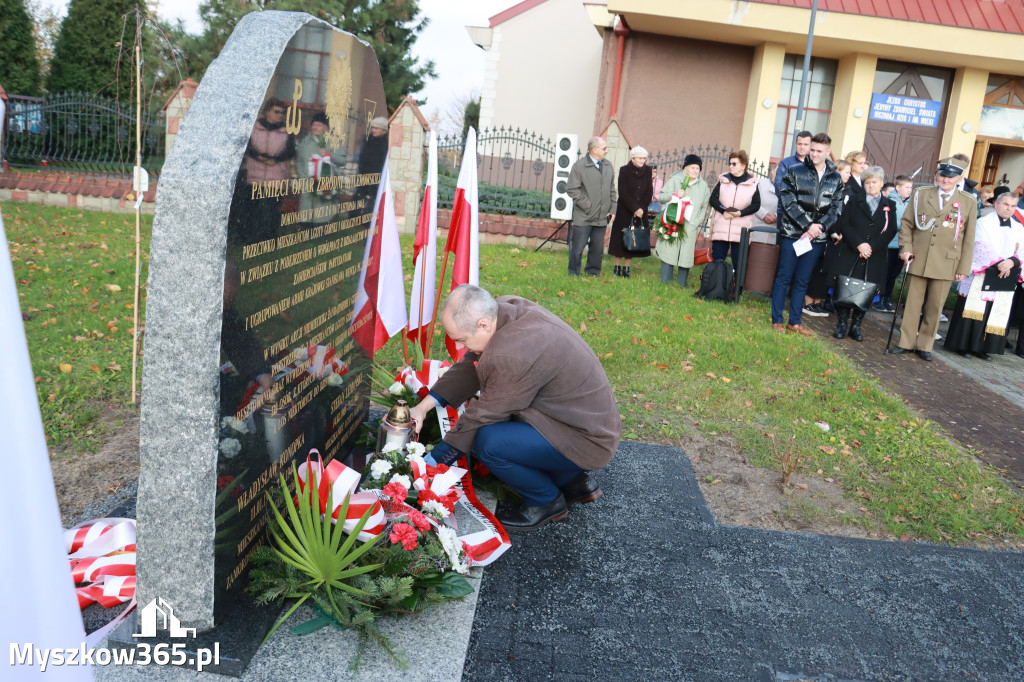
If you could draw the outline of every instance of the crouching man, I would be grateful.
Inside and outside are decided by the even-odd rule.
[[[437,405],[459,405],[480,391],[453,428],[431,454],[437,463],[451,464],[464,453],[472,452],[490,471],[524,498],[521,506],[499,510],[498,519],[509,531],[533,529],[566,517],[568,502],[591,502],[602,494],[589,472],[606,466],[617,449],[621,435],[621,422],[611,386],[601,364],[589,345],[561,319],[534,302],[515,296],[492,297],[485,289],[465,284],[454,290],[444,304],[440,318],[448,336],[467,354],[437,381],[427,397],[411,410],[418,432],[426,415]]]

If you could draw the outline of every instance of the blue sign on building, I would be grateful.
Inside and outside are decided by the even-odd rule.
[[[941,110],[941,102],[914,98],[897,95],[873,94],[869,119],[929,127],[937,127]]]

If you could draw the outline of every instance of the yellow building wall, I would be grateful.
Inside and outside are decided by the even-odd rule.
[[[753,57],[741,139],[741,147],[747,150],[751,159],[765,160],[770,159],[778,105],[777,101],[786,52],[785,45],[777,43],[764,43],[755,48]],[[765,101],[771,102],[769,108],[764,106]]]
[[[863,149],[871,101],[874,78],[877,65],[877,56],[868,54],[858,53],[843,57],[839,60],[831,114],[829,124],[829,134],[832,138],[832,153],[837,158],[841,158],[851,151]]]
[[[957,69],[951,91],[940,151],[940,158],[946,158],[957,153],[963,153],[971,156],[973,151],[987,88],[989,72],[981,69],[964,67]]]

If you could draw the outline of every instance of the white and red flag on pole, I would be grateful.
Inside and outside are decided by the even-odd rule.
[[[409,340],[421,346],[424,356],[428,355],[428,331],[432,323],[435,297],[436,275],[437,191],[437,143],[436,132],[432,130],[429,137],[427,181],[423,193],[423,199],[419,215],[413,253],[415,266],[409,316]]]
[[[49,666],[44,673],[33,662],[33,648],[37,658],[46,651],[74,649],[78,651],[86,637],[68,558],[35,385],[21,314],[21,308],[2,219],[0,215],[0,347],[5,350],[4,361],[0,365],[0,411],[4,416],[5,473],[13,483],[0,498],[0,544],[5,550],[0,566],[5,578],[0,584],[0,637],[11,643],[10,664],[14,666],[16,656],[28,656],[28,663],[5,673],[3,679],[93,680],[90,665]]]
[[[386,158],[377,193],[371,225],[371,232],[368,236],[354,306],[352,329],[352,336],[370,356],[404,328],[407,322],[400,246],[387,160]]]
[[[454,255],[454,260],[450,291],[463,284],[479,285],[479,236],[478,185],[476,143],[476,130],[470,126],[466,141],[452,209],[451,220],[445,249]],[[445,343],[451,357],[456,361],[462,358],[464,350],[456,350],[454,342],[446,335]]]

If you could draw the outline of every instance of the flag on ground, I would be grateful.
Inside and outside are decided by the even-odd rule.
[[[375,201],[371,232],[368,236],[353,311],[352,336],[370,356],[387,342],[390,337],[400,332],[407,323],[405,305],[401,254],[387,159],[386,158]]]

